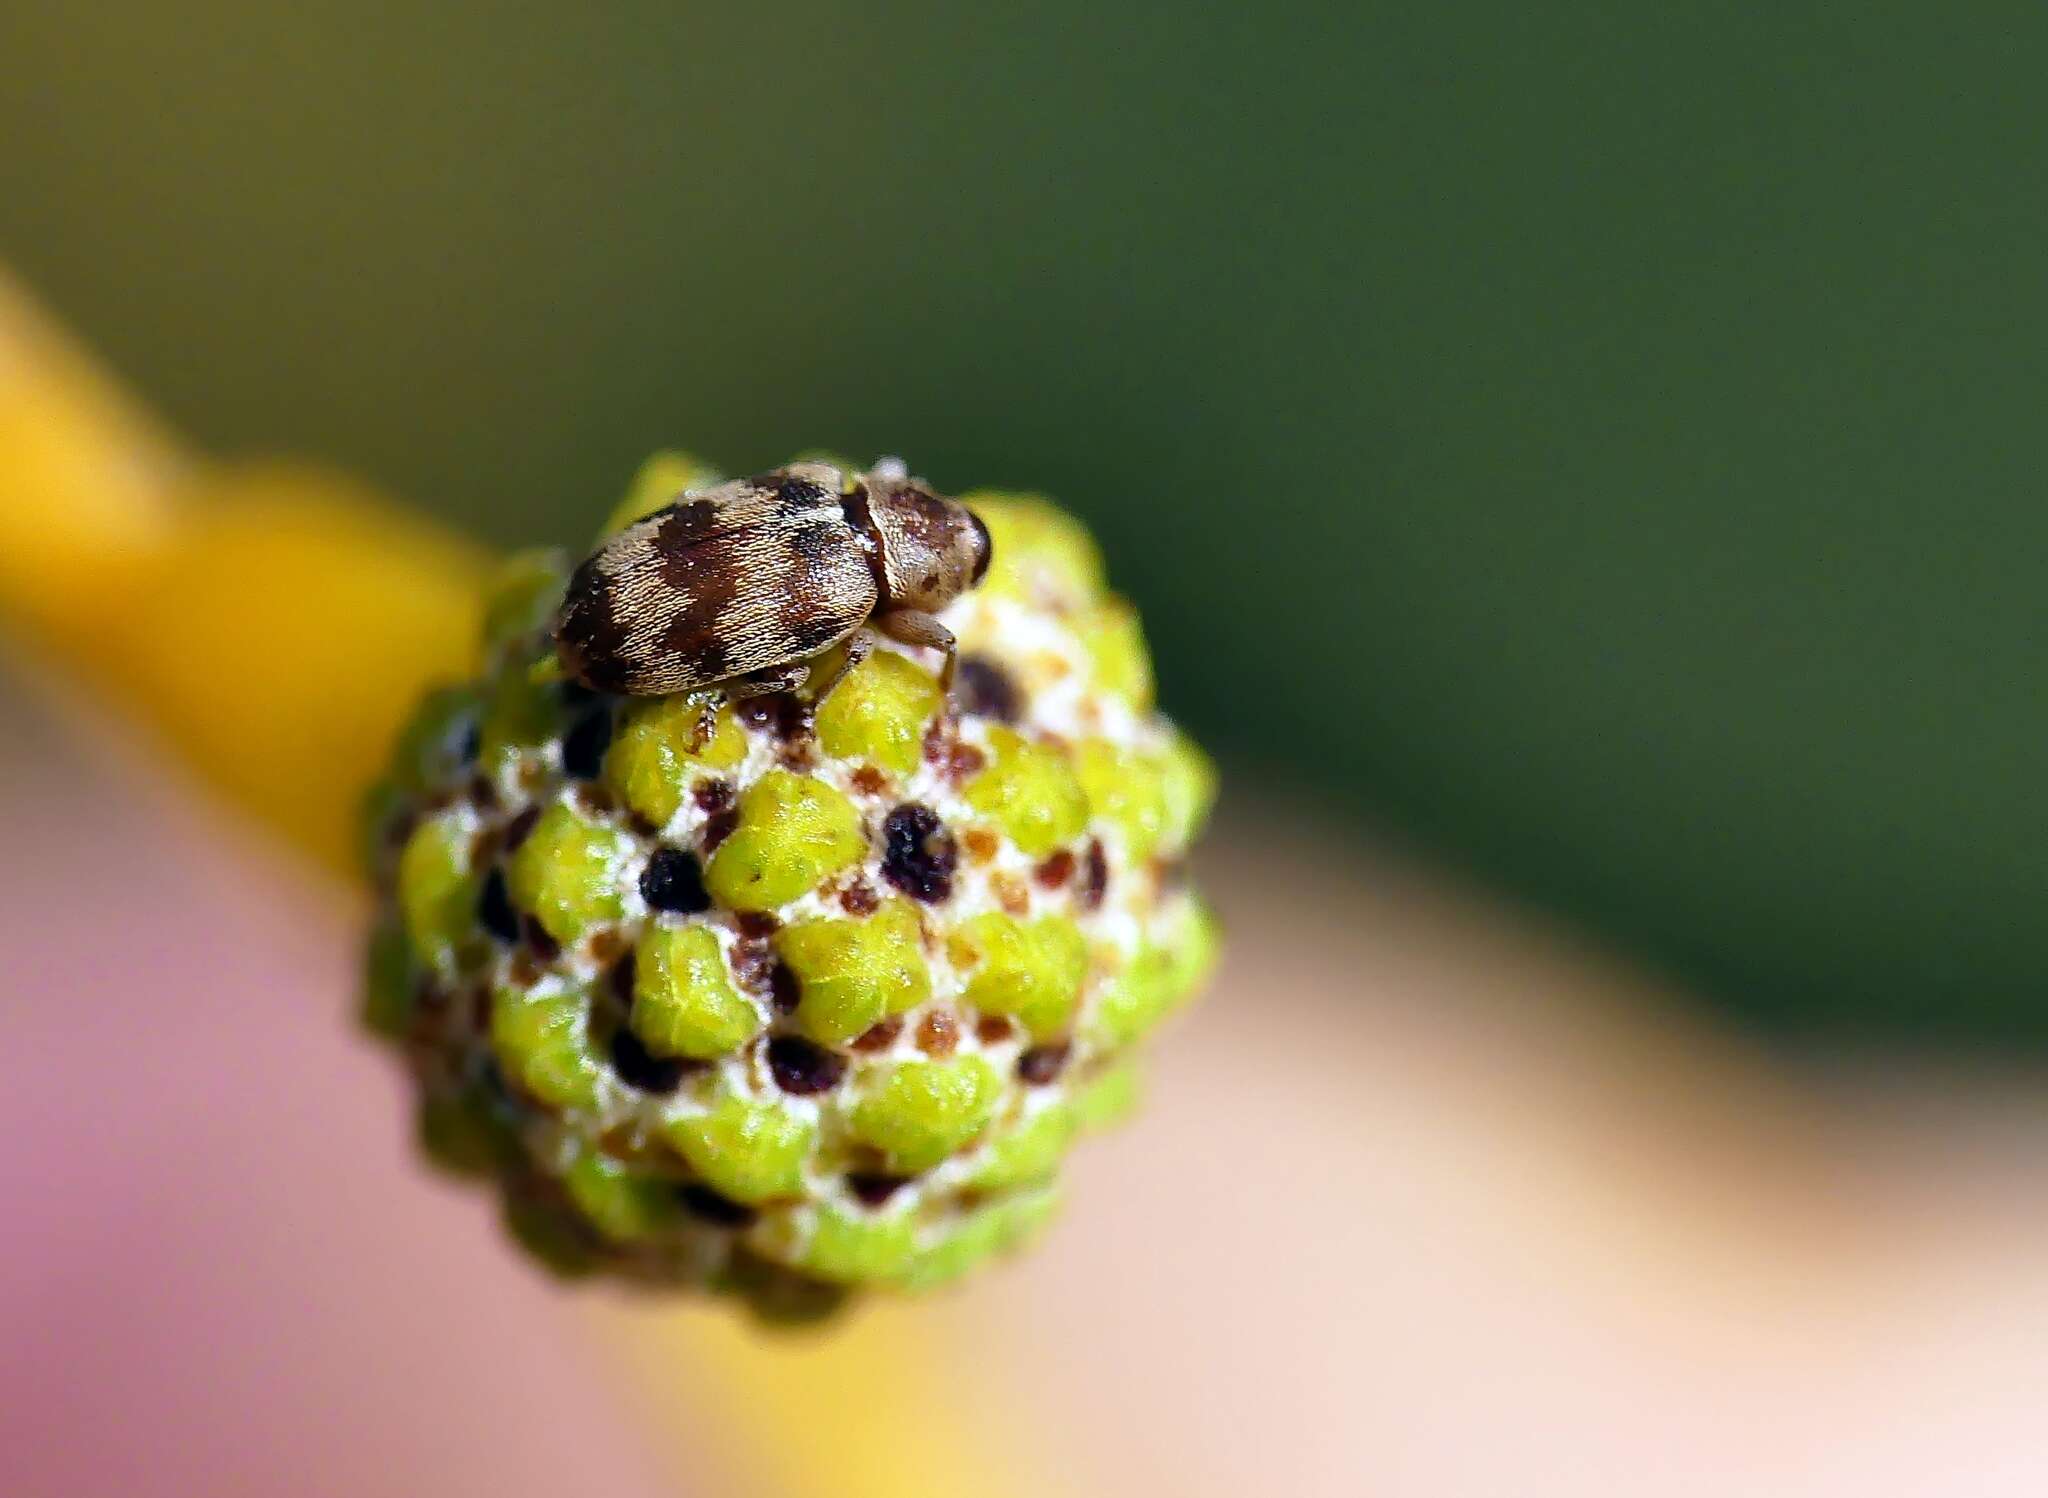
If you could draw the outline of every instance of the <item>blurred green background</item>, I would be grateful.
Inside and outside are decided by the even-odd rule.
[[[581,537],[647,449],[679,442],[739,470],[812,446],[904,454],[940,484],[1039,486],[1086,514],[1148,618],[1170,706],[1238,765],[1237,787],[1335,807],[1576,920],[1783,1032],[2008,1043],[2048,1041],[2048,942],[2043,942],[2042,580],[2048,552],[2042,75],[2048,16],[2038,5],[1136,5],[604,6],[11,4],[0,6],[0,252],[174,417],[223,450],[293,450],[334,458],[500,542]]]

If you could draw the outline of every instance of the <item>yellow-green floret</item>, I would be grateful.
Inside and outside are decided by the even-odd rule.
[[[1082,525],[1042,499],[968,494],[994,541],[988,578],[942,614],[962,646],[950,701],[934,654],[868,634],[866,656],[833,650],[793,694],[725,705],[703,692],[634,700],[593,693],[564,678],[546,634],[573,558],[537,551],[510,558],[485,608],[477,678],[426,698],[365,805],[378,897],[362,1010],[365,1026],[403,1055],[418,1085],[418,1136],[429,1158],[458,1176],[494,1182],[514,1238],[558,1273],[605,1273],[729,1294],[776,1318],[821,1313],[857,1289],[919,1290],[951,1281],[1029,1235],[1050,1213],[1070,1144],[1131,1108],[1140,1043],[1200,985],[1215,958],[1215,928],[1185,878],[1185,858],[1216,794],[1211,763],[1154,710],[1152,667],[1135,610],[1107,591],[1100,556]],[[611,531],[715,480],[696,459],[668,452],[649,460],[603,526]]]

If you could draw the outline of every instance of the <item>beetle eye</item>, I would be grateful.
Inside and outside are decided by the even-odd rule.
[[[992,559],[992,540],[986,525],[979,515],[969,509],[968,513],[976,534],[976,559],[969,586],[978,586],[986,575]]]

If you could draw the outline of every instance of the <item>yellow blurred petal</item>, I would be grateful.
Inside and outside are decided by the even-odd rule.
[[[36,636],[70,653],[99,653],[109,606],[170,536],[179,510],[173,496],[188,467],[174,442],[109,383],[85,355],[34,307],[22,289],[0,269],[0,609]]]
[[[108,676],[128,706],[142,709],[181,754],[215,784],[336,869],[350,868],[356,805],[422,690],[471,671],[487,560],[483,552],[405,513],[344,478],[309,469],[269,466],[214,474],[193,488],[192,512],[121,609],[119,649]]]

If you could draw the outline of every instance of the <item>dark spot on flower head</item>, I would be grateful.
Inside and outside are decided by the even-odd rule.
[[[1091,839],[1086,852],[1086,869],[1081,899],[1084,909],[1091,911],[1100,908],[1105,895],[1109,874],[1105,852],[1099,839]]]
[[[489,811],[497,806],[498,796],[496,787],[488,777],[480,773],[471,777],[467,790],[468,798],[472,804],[480,810]]]
[[[538,920],[530,915],[522,919],[522,934],[528,947],[544,962],[551,962],[561,955],[561,946]]]
[[[1010,1038],[1015,1028],[1006,1016],[991,1014],[979,1018],[976,1025],[976,1037],[984,1045],[997,1045]]]
[[[671,913],[694,914],[711,909],[712,902],[704,884],[701,863],[693,853],[663,845],[655,850],[642,873],[639,883],[640,893],[650,908]]]
[[[850,780],[853,790],[864,795],[878,795],[887,788],[888,778],[885,773],[873,765],[863,764],[852,773]]]
[[[769,1041],[766,1049],[769,1068],[778,1087],[786,1093],[801,1096],[823,1093],[837,1086],[844,1076],[846,1064],[843,1058],[803,1038],[792,1035],[779,1035]]]
[[[563,706],[572,710],[586,706],[598,700],[598,694],[585,685],[573,679],[568,679],[558,684],[557,695]]]
[[[508,887],[502,870],[494,867],[486,877],[480,896],[477,915],[480,923],[488,933],[506,945],[517,944],[521,935],[520,916],[511,903]]]
[[[606,817],[617,809],[617,803],[609,791],[600,785],[586,781],[577,783],[570,792],[572,801],[586,813],[594,817]]]
[[[866,1054],[886,1050],[901,1033],[904,1023],[901,1018],[893,1017],[878,1022],[865,1031],[852,1042],[853,1049]]]
[[[880,1207],[910,1180],[905,1176],[875,1172],[854,1172],[844,1177],[850,1193],[862,1204],[871,1208]]]
[[[735,831],[739,823],[739,816],[736,810],[729,808],[710,816],[703,826],[701,833],[701,848],[706,853],[712,852]]]
[[[469,717],[464,720],[455,748],[456,760],[458,764],[466,766],[475,762],[481,751],[481,723],[476,717]]]
[[[767,981],[771,1004],[776,1013],[786,1015],[795,1012],[801,1000],[801,986],[796,974],[785,962],[776,961],[768,968]]]
[[[635,992],[637,971],[636,953],[630,948],[610,968],[607,975],[607,985],[612,996],[621,1005],[629,1010]]]
[[[676,1194],[678,1202],[691,1216],[715,1226],[738,1229],[750,1226],[758,1216],[755,1209],[730,1199],[699,1183],[691,1183],[679,1187]]]
[[[613,718],[608,707],[600,705],[580,717],[562,740],[561,751],[564,774],[579,780],[595,780],[602,774],[605,757],[613,738]]]
[[[688,1072],[704,1065],[681,1058],[656,1057],[647,1050],[635,1032],[628,1026],[620,1025],[610,1039],[609,1057],[614,1070],[623,1082],[639,1091],[661,1095],[674,1092]]]
[[[708,778],[698,782],[693,789],[692,798],[699,809],[708,815],[719,813],[731,807],[736,799],[736,789],[732,781],[721,778]]]
[[[737,914],[734,918],[735,925],[742,937],[751,940],[764,941],[775,934],[780,928],[781,922],[773,913],[761,911],[745,911]]]
[[[514,817],[507,827],[505,833],[504,848],[507,853],[516,852],[530,834],[540,817],[540,809],[536,806],[529,806]]]
[[[1056,1080],[1069,1058],[1070,1046],[1066,1043],[1035,1045],[1025,1050],[1018,1058],[1016,1069],[1018,1077],[1029,1085],[1046,1085]]]
[[[985,655],[963,655],[958,662],[955,691],[955,698],[964,713],[1014,724],[1022,714],[1022,695],[1016,681],[1004,667]]]
[[[883,824],[884,850],[881,872],[887,883],[918,900],[933,904],[949,899],[959,856],[954,838],[931,808],[915,802],[900,805],[891,811]]]
[[[856,880],[840,893],[839,899],[842,909],[848,914],[858,918],[873,914],[879,907],[880,897],[873,887],[863,880]]]
[[[1064,886],[1073,875],[1076,865],[1076,859],[1071,851],[1062,848],[1039,864],[1034,871],[1034,876],[1043,887],[1049,890],[1056,890]]]

